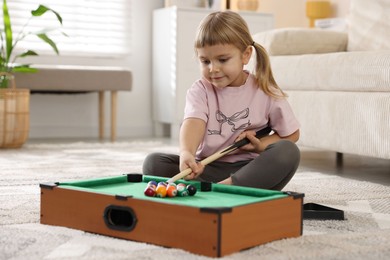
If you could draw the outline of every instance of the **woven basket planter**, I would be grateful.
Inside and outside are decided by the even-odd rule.
[[[0,73],[0,77],[4,80],[5,76],[9,84],[12,86],[8,88],[0,88],[0,148],[20,148],[25,143],[28,138],[29,132],[29,111],[30,89],[17,89],[15,85],[15,81],[12,75],[5,73]]]

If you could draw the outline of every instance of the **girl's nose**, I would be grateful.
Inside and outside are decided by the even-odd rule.
[[[218,72],[219,70],[219,66],[215,63],[210,63],[210,72]]]

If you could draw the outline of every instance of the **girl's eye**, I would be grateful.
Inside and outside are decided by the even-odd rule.
[[[228,61],[230,59],[226,58],[222,58],[218,60],[220,61],[218,62],[224,63]]]
[[[201,60],[201,63],[206,65],[210,64],[210,61],[208,60]]]

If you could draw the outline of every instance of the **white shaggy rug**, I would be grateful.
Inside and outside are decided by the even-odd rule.
[[[169,248],[92,234],[77,230],[54,226],[41,225],[39,221],[40,215],[40,194],[39,183],[75,180],[118,175],[131,172],[141,172],[142,161],[148,153],[156,151],[177,153],[177,147],[158,141],[140,142],[92,143],[27,144],[19,150],[0,150],[0,259],[210,259],[206,257],[195,255],[179,249]],[[319,172],[308,172],[300,169],[284,190],[305,193],[305,201],[322,204],[344,210],[346,219],[342,221],[334,220],[304,220],[302,237],[281,240],[262,245],[224,257],[224,259],[390,259],[390,187],[373,183],[348,179],[333,175],[323,174]]]

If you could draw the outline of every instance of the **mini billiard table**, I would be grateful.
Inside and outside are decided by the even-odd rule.
[[[149,180],[162,181],[168,180],[160,177],[137,174],[126,174],[118,176],[69,182],[50,183],[40,184],[41,192],[41,216],[40,223],[45,224],[62,226],[114,237],[143,242],[169,247],[180,248],[193,253],[214,257],[219,257],[258,245],[282,238],[297,237],[302,234],[303,194],[292,192],[286,192],[190,181],[177,181],[194,185],[197,189],[195,196],[175,197],[170,198],[148,197],[143,194]]]

